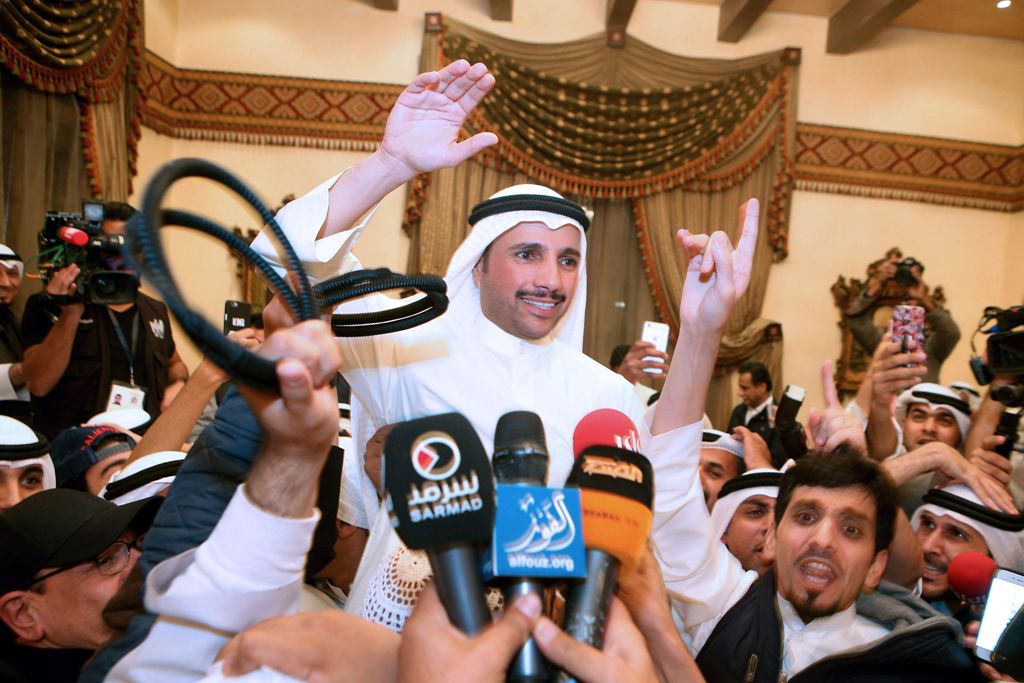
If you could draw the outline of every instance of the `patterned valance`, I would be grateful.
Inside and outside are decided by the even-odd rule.
[[[476,157],[478,162],[498,170],[523,174],[567,194],[602,199],[639,199],[674,190],[715,193],[739,186],[757,172],[770,174],[773,180],[768,195],[764,195],[766,232],[774,260],[785,259],[788,209],[793,183],[791,171],[795,136],[795,105],[792,101],[798,51],[783,50],[738,60],[709,60],[671,55],[631,38],[625,50],[608,50],[601,35],[559,45],[537,45],[502,39],[444,16],[441,31],[435,34],[438,64],[462,58],[487,64],[497,80],[494,89],[470,116],[469,130],[496,132],[501,143]],[[421,211],[415,193],[406,217],[407,232],[415,231]],[[420,178],[416,187],[422,191],[427,181]]]
[[[75,93],[92,102],[109,102],[123,89],[127,70],[136,67],[141,57],[142,18],[140,0],[4,0],[0,5],[0,60],[10,72],[36,89],[52,93]]]
[[[674,88],[616,88],[572,81],[531,69],[449,29],[444,36],[444,52],[450,58],[460,57],[487,64],[497,80],[494,90],[480,105],[478,117],[520,155],[531,158],[567,176],[579,176],[598,181],[635,181],[660,176],[694,177],[711,165],[709,158],[719,155],[759,121],[781,95],[781,62],[776,59],[722,79]]]

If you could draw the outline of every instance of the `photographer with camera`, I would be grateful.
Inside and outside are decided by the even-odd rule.
[[[138,291],[137,276],[125,266],[120,252],[121,238],[100,233],[103,215],[91,215],[87,206],[85,222],[75,214],[48,214],[46,227],[40,234],[40,262],[47,289],[28,298],[22,322],[22,333],[25,347],[24,374],[32,399],[36,429],[52,440],[63,429],[81,424],[99,412],[119,407],[142,408],[155,418],[172,400],[188,377],[188,370],[176,351],[166,305]],[[44,269],[44,255],[50,259],[49,270]]]
[[[877,300],[891,279],[902,287],[906,294],[903,304],[922,306],[925,310],[924,351],[927,355],[924,364],[927,370],[922,382],[938,383],[941,366],[960,339],[960,329],[948,311],[939,305],[931,298],[929,289],[923,278],[924,265],[911,256],[901,260],[892,258],[880,264],[870,276],[865,287],[847,311],[848,325],[855,339],[868,354],[874,353],[887,329],[877,325],[873,319]]]

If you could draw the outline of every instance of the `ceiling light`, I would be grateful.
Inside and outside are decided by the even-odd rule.
[[[1012,3],[1012,0],[999,0],[996,4],[997,9],[1005,9],[1010,7]]]

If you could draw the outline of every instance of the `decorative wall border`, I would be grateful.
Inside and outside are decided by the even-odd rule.
[[[1003,146],[948,139],[896,134],[803,123],[797,125],[796,159],[794,169],[797,189],[913,201],[997,211],[1019,211],[1024,209],[1024,146]]]
[[[143,124],[159,133],[180,138],[264,145],[299,146],[338,150],[370,151],[375,149],[383,134],[388,113],[404,87],[399,85],[274,76],[177,68],[151,51],[147,51],[139,82]]]
[[[336,150],[373,151],[382,136],[387,115],[403,87],[399,85],[261,75],[177,68],[148,50],[140,76],[141,123],[159,133],[180,138],[266,145],[299,146]],[[797,189],[803,190],[905,200],[997,211],[1024,211],[1024,146],[1006,146],[803,123],[798,123],[793,171]]]

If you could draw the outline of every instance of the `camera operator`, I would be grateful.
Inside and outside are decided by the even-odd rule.
[[[20,330],[20,323],[10,306],[20,287],[24,270],[24,264],[21,258],[6,245],[0,243],[0,414],[15,418],[27,424],[31,424],[31,412],[28,391],[25,387],[22,362],[23,358],[23,348]]]
[[[73,263],[52,273],[44,293],[35,294],[27,300],[21,329],[25,346],[24,372],[36,418],[34,427],[51,440],[63,429],[81,424],[97,413],[116,407],[144,408],[154,418],[167,406],[183,385],[188,376],[187,368],[176,351],[169,318],[164,304],[140,292],[127,304],[101,304],[73,301],[81,268]],[[126,271],[122,263],[112,263],[116,270]]]
[[[941,365],[950,354],[960,338],[960,329],[948,311],[939,305],[931,298],[929,288],[922,278],[924,266],[914,258],[909,257],[900,261],[894,257],[884,262],[871,274],[865,287],[847,311],[849,327],[855,339],[868,354],[873,354],[887,329],[876,325],[873,319],[876,301],[890,278],[903,285],[906,291],[905,305],[917,305],[925,308],[925,338],[923,351],[928,355],[924,362],[927,372],[922,381],[938,384]]]
[[[125,234],[125,225],[137,212],[131,205],[121,202],[105,202],[103,206],[103,219],[101,227],[102,233],[106,235],[121,235]]]

